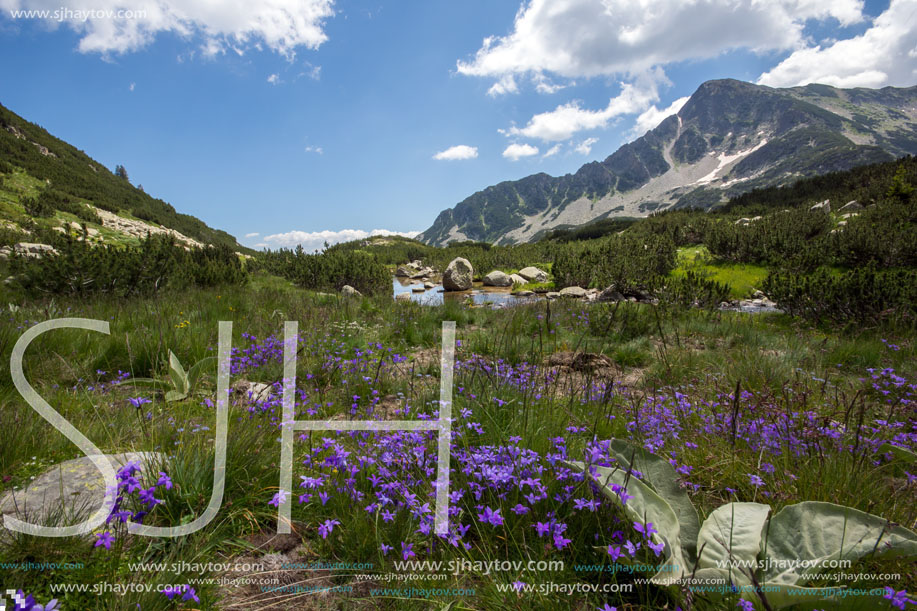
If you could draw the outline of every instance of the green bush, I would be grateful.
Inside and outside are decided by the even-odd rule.
[[[11,270],[24,290],[33,295],[75,295],[108,294],[122,297],[140,294],[150,294],[169,289],[178,289],[189,286],[205,287],[227,284],[242,284],[247,278],[247,273],[236,254],[227,246],[199,248],[188,250],[176,244],[173,237],[161,236],[147,236],[138,246],[120,247],[110,245],[92,246],[83,241],[66,236],[56,242],[57,254],[48,254],[39,258],[13,257]]]
[[[329,249],[323,253],[306,254],[300,245],[295,250],[283,249],[272,252],[261,253],[256,260],[255,268],[284,277],[304,288],[318,290],[339,290],[345,285],[350,285],[365,294],[376,294],[391,291],[391,276],[386,267],[372,254],[355,250]]]
[[[593,245],[572,244],[557,251],[552,268],[557,287],[576,286],[602,288],[614,285],[618,291],[650,290],[661,285],[663,279],[675,266],[676,247],[671,238],[662,235],[625,233],[606,238]]]
[[[21,202],[27,214],[33,217],[40,218],[44,218],[52,216],[55,210],[46,198],[38,197],[28,197],[22,198]]]
[[[829,321],[838,323],[859,322],[895,322],[912,326],[917,318],[917,270],[879,270],[874,265],[837,274],[823,268],[811,274],[771,273],[765,282],[764,291],[787,313],[803,317],[813,321]]]

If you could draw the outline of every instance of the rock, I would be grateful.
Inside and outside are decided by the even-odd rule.
[[[761,216],[756,216],[750,219],[752,222],[760,220],[764,217]]]
[[[421,286],[416,286],[412,288],[412,292],[415,293],[424,293],[427,289],[423,287],[425,286],[419,285]]]
[[[734,224],[739,225],[747,225],[751,222],[751,218],[744,218],[744,217],[735,221]]]
[[[518,273],[518,275],[530,282],[546,282],[548,278],[547,273],[535,267],[530,266],[522,269]]]
[[[349,285],[344,285],[341,290],[342,294],[348,297],[362,297],[362,293],[353,287]]]
[[[837,223],[838,226],[844,226],[848,223],[847,222],[846,220],[842,220]]]
[[[848,213],[864,209],[864,206],[856,200],[851,200],[843,206],[837,211],[840,213]]]
[[[428,277],[433,275],[435,271],[432,267],[424,266],[423,262],[419,260],[415,260],[411,262],[398,267],[395,273],[396,277],[404,277],[414,279]]]
[[[563,297],[574,298],[582,298],[586,296],[587,292],[586,290],[580,287],[576,286],[568,287],[562,289],[558,294]]]
[[[561,294],[558,292],[552,291],[545,293],[545,297],[548,299],[555,299],[559,298]]]
[[[53,247],[47,244],[22,242],[16,244],[12,247],[6,247],[0,248],[0,258],[4,259],[8,258],[14,252],[20,256],[33,257],[40,257],[45,254],[57,254],[57,250]]]
[[[513,282],[510,276],[499,270],[494,270],[487,274],[483,279],[483,283],[485,286],[504,287],[512,286]]]
[[[408,293],[400,293],[395,296],[395,300],[398,301],[411,301],[411,295]]]
[[[433,269],[428,267],[420,269],[414,273],[410,276],[413,279],[423,278],[427,278],[434,273],[435,273]]]
[[[473,275],[474,271],[470,262],[466,259],[460,257],[452,260],[447,267],[443,276],[443,287],[448,291],[464,291],[472,288]]]
[[[435,288],[436,285],[433,283],[428,281],[423,283],[423,285],[425,289],[431,289]]]
[[[59,524],[46,524],[50,526],[74,524],[92,514],[102,506],[104,501],[105,485],[102,475],[91,458],[85,456],[55,465],[31,481],[25,489],[8,492],[0,498],[0,512],[5,515],[13,515],[32,523],[43,524],[49,517],[62,514],[67,517]],[[158,477],[157,469],[165,459],[161,453],[144,452],[104,455],[116,470],[130,461],[138,461],[146,484],[154,483]]]
[[[231,395],[241,402],[248,403],[262,402],[268,399],[274,393],[274,389],[272,385],[244,380],[240,380],[231,386]]]
[[[522,297],[526,297],[534,295],[534,292],[529,290],[523,290],[513,293],[514,296]]]
[[[626,298],[612,286],[610,286],[596,296],[596,301],[603,302],[616,302],[621,301]]]
[[[851,212],[851,213],[844,214],[842,215],[842,219],[847,219],[859,216],[859,214],[855,212]]]
[[[511,281],[512,279],[513,284],[524,285],[528,283],[528,281],[524,278],[518,274],[514,274],[510,275],[510,277]]]
[[[831,210],[830,200],[826,199],[826,200],[814,205],[810,208],[810,211],[817,211],[830,212]]]

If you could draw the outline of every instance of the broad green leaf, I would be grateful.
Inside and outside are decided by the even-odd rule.
[[[189,392],[196,388],[205,367],[212,362],[216,362],[217,358],[215,357],[205,357],[192,366],[188,373]]]
[[[737,585],[747,585],[752,583],[749,574],[757,571],[763,533],[771,507],[757,503],[734,502],[722,506],[713,511],[703,523],[698,534],[697,547],[699,555],[698,566],[703,569],[717,569],[724,571],[729,581]]]
[[[643,523],[652,522],[658,533],[654,536],[662,539],[666,545],[666,561],[663,568],[652,578],[652,582],[658,585],[669,585],[683,576],[687,569],[680,543],[678,517],[668,503],[647,485],[620,468],[605,467],[590,465],[589,469],[594,471],[588,473],[597,483],[605,496],[622,507],[630,519]],[[625,504],[612,488],[612,484],[625,487],[628,494],[632,497]],[[576,461],[566,461],[566,464],[582,472],[586,471],[587,467],[584,463]]]
[[[165,394],[164,398],[166,402],[173,402],[180,401],[188,397],[187,393],[179,391],[171,390],[166,393]]]
[[[804,582],[806,574],[825,570],[819,568],[828,560],[855,560],[873,553],[877,556],[894,555],[917,558],[917,534],[900,526],[892,525],[883,518],[851,508],[824,502],[808,501],[785,507],[770,519],[765,552],[767,582],[794,585]]]
[[[687,493],[679,484],[679,477],[673,466],[665,459],[642,448],[620,439],[612,439],[610,448],[616,458],[626,470],[630,466],[643,475],[643,482],[647,484],[669,504],[678,517],[680,528],[680,541],[687,560],[692,562],[696,557],[696,544],[700,526],[697,512]]]
[[[189,385],[188,376],[181,364],[177,356],[170,350],[169,352],[170,372],[170,376],[175,390],[180,391],[187,394],[189,390]]]

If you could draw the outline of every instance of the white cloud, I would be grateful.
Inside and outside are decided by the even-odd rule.
[[[256,232],[251,232],[253,233],[248,233],[243,237],[248,238],[254,238],[260,236],[260,233]]]
[[[346,230],[334,231],[328,230],[315,232],[293,231],[265,236],[263,245],[259,243],[259,247],[279,248],[284,247],[290,248],[301,245],[305,251],[310,252],[317,250],[322,250],[325,242],[331,245],[342,242],[363,239],[374,236],[394,235],[413,238],[419,235],[419,231],[400,232],[381,229],[375,229],[369,232],[355,229],[344,229]]]
[[[273,85],[276,85],[280,83],[280,78],[278,74],[274,73],[270,75],[269,75],[267,79],[267,82]]]
[[[576,85],[572,82],[568,85],[553,83],[541,73],[538,73],[532,78],[536,86],[536,92],[544,94],[552,94],[569,86]]]
[[[557,106],[554,110],[534,115],[524,128],[514,127],[502,132],[510,136],[520,136],[528,138],[536,138],[546,142],[567,140],[580,131],[606,127],[611,120],[621,115],[641,112],[658,99],[657,83],[666,79],[661,71],[657,69],[639,77],[636,82],[623,84],[619,95],[610,99],[606,108],[598,110],[584,109],[575,101]]]
[[[133,92],[135,89],[135,85],[137,85],[133,82],[131,82],[129,86],[129,91]]]
[[[309,145],[304,148],[305,152],[314,153],[321,155],[324,153],[323,148],[320,146]]]
[[[291,58],[299,46],[315,49],[328,39],[323,29],[325,19],[334,15],[333,0],[268,0],[261,2],[248,2],[244,0],[79,0],[0,0],[0,7],[7,15],[10,10],[50,10],[50,16],[44,20],[53,28],[61,21],[80,36],[79,51],[86,53],[124,53],[140,49],[148,45],[161,33],[170,33],[186,39],[194,36],[203,41],[201,45],[203,55],[211,57],[224,53],[227,47],[239,51],[262,44],[272,51]]]
[[[578,144],[574,149],[577,152],[585,156],[589,155],[591,153],[592,147],[598,140],[598,138],[590,137]]]
[[[533,156],[538,154],[539,150],[535,145],[512,143],[503,151],[502,156],[513,161],[518,161],[520,158]]]
[[[917,82],[917,0],[892,0],[887,10],[880,14],[865,32],[855,37],[797,50],[775,67],[760,76],[758,83],[770,86],[781,87],[820,83],[840,87],[880,87],[888,85],[909,86]]]
[[[316,81],[320,80],[322,65],[314,65],[309,62],[305,63],[306,70],[299,73],[299,76],[306,76],[311,79]]]
[[[487,94],[492,97],[496,97],[500,95],[514,93],[518,93],[518,86],[514,78],[510,73],[502,77],[488,89]]]
[[[456,145],[433,155],[433,159],[440,160],[464,160],[476,158],[478,155],[478,148],[466,145]]]
[[[633,138],[641,136],[659,125],[667,117],[678,113],[680,110],[689,99],[689,97],[681,97],[672,102],[667,108],[659,109],[654,104],[638,116],[632,129],[627,135]]]
[[[549,149],[549,150],[544,153],[542,157],[545,158],[551,157],[555,155],[560,152],[561,148],[561,144],[556,144]]]
[[[465,75],[503,79],[508,75],[527,76],[539,80],[546,73],[567,78],[604,76],[643,72],[653,67],[691,59],[713,58],[730,49],[749,49],[755,52],[795,49],[804,45],[803,29],[807,20],[835,19],[845,26],[862,20],[863,0],[834,0],[827,2],[812,0],[640,0],[527,0],[517,12],[510,35],[488,37],[471,60],[457,62],[457,72]]]

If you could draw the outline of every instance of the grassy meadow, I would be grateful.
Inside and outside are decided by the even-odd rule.
[[[17,609],[142,610],[192,609],[645,610],[907,609],[917,588],[917,402],[917,160],[905,159],[741,196],[715,211],[675,210],[639,220],[554,232],[537,242],[506,246],[464,241],[439,248],[404,238],[385,237],[332,245],[320,254],[288,249],[241,255],[229,243],[186,250],[166,236],[97,245],[53,229],[83,204],[46,190],[14,167],[5,174],[0,206],[10,221],[0,232],[5,253],[0,260],[0,355],[8,364],[17,341],[38,322],[81,317],[109,323],[110,334],[63,328],[38,336],[25,353],[24,375],[41,397],[106,454],[153,453],[118,468],[115,501],[104,524],[86,536],[46,537],[0,530],[1,587],[21,591]],[[494,269],[510,273],[535,264],[550,273],[546,282],[513,288],[606,290],[611,300],[539,298],[493,309],[451,299],[436,307],[392,299],[392,273],[415,259],[441,273],[458,256],[471,262],[476,280]],[[6,365],[0,369],[0,493],[20,492],[81,451],[24,402]],[[205,513],[214,487],[219,322],[233,322],[225,486],[219,510],[203,528],[182,537],[144,537],[127,532],[129,522],[161,527],[187,525]],[[446,533],[436,532],[437,432],[394,428],[387,422],[439,420],[442,328],[456,323]],[[298,321],[296,385],[291,395],[295,420],[376,421],[378,430],[293,432],[292,489],[281,488],[285,321]],[[44,503],[44,515],[21,516],[51,526],[77,523],[74,504]],[[774,301],[779,311],[740,313],[737,301],[761,295]],[[37,258],[16,252],[15,244],[40,239],[56,249]],[[168,214],[138,195],[134,215]],[[290,509],[290,533],[278,534],[278,512]],[[812,205],[827,195],[836,203],[830,211]],[[31,219],[26,204],[47,215]],[[363,294],[346,298],[345,284]]]
[[[172,485],[155,485],[153,507],[126,493],[123,506],[151,525],[179,525],[203,513],[213,481],[214,377],[204,374],[184,400],[166,401],[163,393],[129,383],[132,378],[169,379],[169,350],[187,367],[215,354],[218,321],[233,321],[232,379],[275,384],[274,392],[254,402],[236,397],[231,403],[225,499],[216,518],[198,533],[169,540],[131,536],[117,519],[105,528],[113,539],[108,548],[96,536],[54,539],[3,531],[0,562],[80,563],[78,570],[6,571],[4,588],[21,588],[42,603],[56,597],[63,609],[628,609],[736,609],[741,596],[638,583],[653,572],[608,570],[618,552],[634,566],[660,562],[647,543],[630,555],[623,549],[643,540],[621,507],[566,465],[568,460],[609,461],[608,439],[626,440],[663,458],[702,518],[731,501],[765,503],[775,510],[806,500],[849,506],[912,529],[916,519],[914,463],[879,448],[890,440],[913,450],[915,347],[913,334],[872,329],[841,333],[783,315],[682,309],[641,303],[591,304],[570,299],[498,309],[394,303],[389,296],[350,299],[303,290],[278,277],[258,274],[244,287],[206,288],[123,300],[58,298],[10,308],[3,314],[0,339],[5,360],[26,327],[50,318],[81,317],[110,321],[110,336],[75,330],[55,330],[35,340],[25,357],[25,375],[46,400],[105,452],[156,451]],[[423,419],[436,417],[442,321],[457,322],[449,536],[431,534],[436,445],[434,433],[382,432],[296,434],[293,489],[278,496],[292,505],[292,536],[275,536],[279,481],[283,321],[299,321],[297,419]],[[77,450],[20,399],[3,368],[0,467],[4,489],[22,486],[51,465],[79,456]],[[228,586],[198,564],[278,557],[281,550],[299,563],[360,563],[371,570],[296,570],[273,564],[254,575],[270,585]],[[481,563],[488,561],[564,561],[549,571],[508,570],[415,571],[414,581],[387,581],[403,560]],[[915,591],[912,559],[866,554],[853,571],[901,576],[858,583],[854,587]],[[188,584],[172,598],[158,591],[96,594],[51,590],[60,583]],[[801,608],[890,608],[890,598],[852,597]],[[570,351],[606,355],[597,367],[558,364],[551,356]],[[578,592],[537,591],[539,584],[577,585]],[[824,575],[808,586],[854,585]],[[177,570],[137,570],[136,563],[163,563]],[[141,472],[142,489],[158,482],[158,474]],[[769,608],[753,595],[753,608]]]

